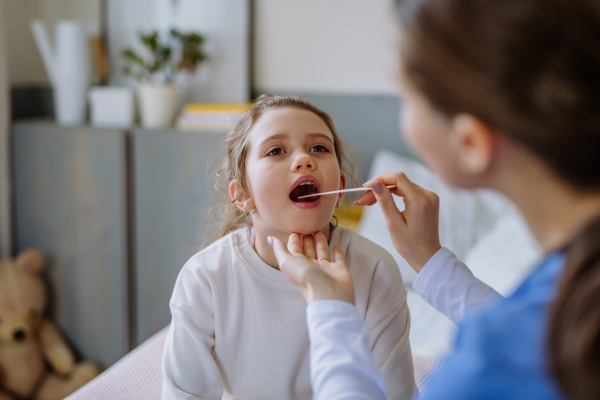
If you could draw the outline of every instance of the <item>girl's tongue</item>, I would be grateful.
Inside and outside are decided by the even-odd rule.
[[[298,199],[298,197],[304,196],[313,194],[318,193],[317,187],[311,182],[304,182],[298,186],[290,193],[289,197],[292,201],[297,202],[310,202],[318,200],[318,196],[304,197],[306,198]]]

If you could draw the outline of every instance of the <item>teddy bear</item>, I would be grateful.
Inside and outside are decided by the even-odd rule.
[[[99,369],[94,364],[86,362],[76,362],[74,355],[54,323],[45,315],[46,297],[46,290],[41,274],[44,264],[43,256],[39,251],[31,249],[22,252],[14,259],[0,260],[0,400],[30,399],[43,400],[54,400],[63,399],[99,375]]]

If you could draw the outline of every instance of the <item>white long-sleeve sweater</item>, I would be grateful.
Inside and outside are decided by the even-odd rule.
[[[246,229],[231,233],[195,255],[185,264],[177,280],[171,301],[172,321],[165,347],[163,361],[163,399],[310,399],[312,395],[309,366],[309,341],[306,323],[306,302],[299,292],[280,271],[269,266],[260,258],[251,246]],[[410,318],[406,301],[406,292],[396,263],[387,251],[350,230],[339,227],[332,232],[329,251],[336,243],[342,247],[355,284],[356,308],[363,319],[368,331],[370,349],[385,379],[389,399],[409,399],[414,390],[414,375],[409,340]]]

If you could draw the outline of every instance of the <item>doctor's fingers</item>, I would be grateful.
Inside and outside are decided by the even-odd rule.
[[[396,249],[418,273],[425,263],[441,248],[439,237],[439,197],[434,193],[416,186],[414,187],[415,191],[404,197],[405,208],[404,212],[399,212],[389,191],[384,185],[377,189],[381,189],[380,193],[375,192],[376,197],[381,206],[392,241]],[[373,181],[372,186],[379,184]]]
[[[268,237],[267,239],[268,243],[272,246],[275,256],[279,265],[280,265],[291,258],[293,258],[293,256],[290,252],[286,246],[282,241],[275,237]]]
[[[271,236],[271,245],[278,263],[279,268],[284,275],[304,293],[306,286],[306,269],[311,266],[312,262],[302,255],[297,253],[293,254],[289,251],[285,244],[279,239]]]
[[[389,190],[394,194],[403,197],[412,195],[416,195],[415,190],[417,190],[418,186],[409,180],[403,172],[398,172],[394,173],[391,173],[379,175],[372,179],[366,182],[363,186],[372,187],[372,183],[378,183],[384,186],[395,185],[397,187]],[[355,202],[360,205],[372,205],[377,201],[374,191],[368,191]]]
[[[438,218],[439,213],[440,199],[435,193],[419,187],[418,186],[416,192],[410,196],[406,196],[403,198],[405,206],[404,216],[410,223],[410,220],[413,216],[421,220],[426,219]]]
[[[396,188],[390,189],[393,193],[399,196],[403,196],[410,195],[415,189],[418,186],[408,179],[404,172],[400,171],[399,172],[389,173],[379,175],[368,181],[363,185],[370,187],[372,182],[377,182],[387,186],[392,185],[396,185]]]
[[[314,240],[312,235],[303,235],[302,238],[302,250],[304,255],[310,259],[314,259],[313,260],[317,258],[317,254],[315,250],[315,240]]]
[[[334,258],[334,262],[332,263],[338,266],[338,267],[347,269],[346,261],[345,260],[345,256],[342,249],[340,245],[335,245],[333,248]]]
[[[302,239],[300,235],[296,233],[293,233],[289,236],[287,246],[287,251],[293,255],[304,254],[303,252],[302,243]]]
[[[381,175],[364,184],[372,188],[374,183],[378,183],[383,186],[393,184],[397,187],[389,190],[394,194],[403,197],[403,201],[406,209],[403,213],[408,220],[407,214],[414,213],[419,214],[436,213],[439,206],[439,197],[433,192],[423,188],[413,182],[402,172]],[[367,200],[378,199],[374,190],[362,196],[366,199],[359,204],[365,204]]]
[[[374,187],[373,191],[376,198],[380,204],[390,233],[396,233],[400,235],[414,236],[413,240],[417,240],[425,237],[439,240],[438,228],[439,220],[439,207],[440,203],[439,198],[435,193],[424,189],[411,183],[412,187],[410,191],[403,198],[405,206],[405,210],[400,213],[389,190],[383,185],[373,181],[370,185]],[[402,237],[396,237],[399,241]],[[379,185],[378,189],[373,186]]]
[[[355,204],[357,204],[361,206],[369,206],[375,204],[377,201],[372,191],[367,191],[369,192],[364,193],[359,199],[355,201]]]
[[[370,184],[374,186],[373,193],[382,210],[389,231],[392,233],[397,230],[406,226],[406,221],[403,215],[399,210],[396,205],[392,194],[388,188],[378,182],[373,182]],[[374,189],[377,188],[377,191]]]
[[[317,259],[322,260],[330,261],[329,244],[328,246],[327,240],[325,236],[322,232],[316,232],[315,236]]]

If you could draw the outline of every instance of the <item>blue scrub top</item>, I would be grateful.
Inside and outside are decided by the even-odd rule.
[[[459,327],[454,350],[445,360],[439,371],[432,377],[423,394],[423,400],[427,400],[512,399],[526,400],[541,399],[563,399],[556,384],[551,377],[548,366],[547,334],[549,321],[549,307],[555,297],[565,261],[565,255],[561,253],[553,253],[541,263],[512,296],[498,300],[491,304],[483,312],[467,317]]]

